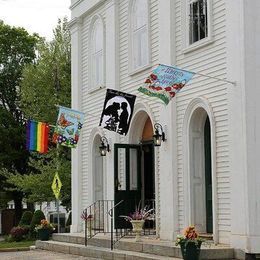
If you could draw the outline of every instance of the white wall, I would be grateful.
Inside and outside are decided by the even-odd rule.
[[[260,194],[259,185],[260,181],[259,172],[260,168],[258,160],[260,154],[259,149],[259,134],[260,123],[258,113],[260,106],[258,100],[260,93],[258,86],[260,78],[260,57],[259,48],[260,40],[259,31],[260,21],[259,17],[260,11],[260,2],[256,0],[251,1],[243,0],[230,0],[227,5],[228,11],[230,14],[228,18],[228,47],[227,51],[228,65],[228,77],[236,79],[237,83],[236,87],[229,89],[228,93],[230,100],[230,127],[232,151],[231,156],[230,170],[232,174],[231,184],[232,198],[232,228],[231,232],[232,236],[231,244],[236,248],[240,248],[249,253],[260,253],[260,213],[259,200]]]
[[[177,107],[177,139],[174,143],[177,145],[178,153],[177,161],[178,167],[178,189],[179,199],[178,203],[179,207],[178,216],[178,220],[181,228],[193,223],[187,223],[187,210],[185,210],[186,203],[185,198],[184,182],[183,178],[184,174],[184,166],[183,162],[186,155],[183,150],[183,131],[184,127],[183,122],[185,112],[188,106],[195,98],[200,97],[205,98],[209,103],[212,108],[215,122],[216,153],[212,155],[216,157],[216,165],[212,165],[216,168],[217,201],[216,210],[219,218],[215,220],[217,226],[219,243],[229,243],[229,239],[231,227],[231,214],[230,209],[231,205],[230,196],[230,185],[229,154],[230,148],[229,144],[228,119],[228,104],[227,89],[233,86],[221,81],[201,76],[195,76],[176,97]],[[227,69],[226,57],[227,53],[226,48],[226,19],[227,15],[226,6],[227,1],[221,0],[216,0],[212,1],[212,11],[211,15],[212,21],[212,38],[210,42],[196,49],[186,50],[185,41],[185,36],[188,28],[185,28],[185,1],[180,0],[176,0],[175,12],[176,22],[175,35],[176,61],[176,65],[181,68],[215,77],[222,79],[226,79],[226,67]]]
[[[74,211],[80,212],[92,202],[91,154],[89,149],[92,145],[93,136],[107,134],[112,150],[104,160],[106,180],[106,199],[113,199],[113,180],[108,176],[113,176],[113,143],[118,142],[128,142],[127,137],[123,137],[97,129],[105,95],[106,89],[89,92],[89,33],[91,21],[94,15],[99,15],[104,22],[106,43],[105,55],[106,87],[117,89],[137,95],[137,103],[141,103],[148,107],[153,120],[167,127],[167,140],[155,153],[155,164],[157,212],[160,216],[158,223],[161,238],[172,239],[183,227],[188,226],[186,193],[183,175],[188,174],[185,165],[187,154],[183,148],[184,134],[184,117],[190,105],[198,99],[204,100],[210,110],[214,124],[214,140],[213,167],[215,171],[215,200],[214,211],[216,215],[214,222],[216,234],[214,235],[215,241],[233,245],[248,251],[253,250],[259,245],[260,223],[260,208],[259,204],[260,190],[256,184],[260,183],[258,158],[260,154],[259,147],[260,122],[257,113],[260,107],[257,101],[259,94],[258,84],[260,75],[259,56],[258,46],[260,46],[259,21],[260,5],[258,0],[212,0],[211,27],[212,38],[203,46],[187,49],[185,45],[185,37],[187,30],[185,26],[185,0],[150,0],[150,24],[151,66],[134,74],[129,74],[128,31],[128,0],[93,0],[89,1],[78,1],[72,10],[72,18],[81,16],[82,24],[72,36],[72,42],[74,46],[73,71],[74,80],[73,87],[76,91],[75,104],[82,102],[81,108],[86,114],[87,125],[83,129],[81,138],[82,146],[74,156],[73,199]],[[219,78],[237,82],[237,86],[218,80],[196,75],[167,107],[163,105],[155,99],[146,97],[136,91],[154,65],[159,63],[173,64],[181,68]],[[74,213],[78,220],[74,224],[79,227],[79,213]]]

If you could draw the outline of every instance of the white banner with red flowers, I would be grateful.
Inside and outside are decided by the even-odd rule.
[[[165,65],[160,64],[153,70],[149,77],[147,77],[145,81],[145,85],[138,88],[138,92],[139,91],[149,96],[161,98],[160,99],[167,105],[172,98],[183,88],[188,81],[192,78],[195,73],[176,68],[176,67]]]

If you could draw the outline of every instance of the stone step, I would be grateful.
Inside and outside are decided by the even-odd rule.
[[[37,240],[35,245],[37,249],[59,252],[69,254],[78,255],[86,257],[90,257],[99,259],[120,260],[156,260],[154,259],[163,260],[180,260],[180,258],[167,257],[144,253],[130,251],[122,250],[114,249],[116,250],[111,250],[107,248],[96,247],[92,246],[85,247],[84,245],[68,243],[55,241],[41,241]]]
[[[143,237],[141,242],[135,242],[133,237],[126,237],[128,238],[123,238],[117,242],[115,246],[117,250],[121,250],[148,254],[150,253],[154,255],[166,257],[181,257],[181,252],[180,247],[175,246],[174,242],[166,241],[159,240],[154,237]],[[203,243],[201,250],[201,259],[232,259],[234,256],[234,251],[233,249],[223,245],[219,245],[217,246],[212,243],[212,241],[208,241],[210,242]],[[85,242],[83,234],[53,234],[53,240],[58,242],[62,242],[74,244],[84,245]],[[99,234],[88,241],[88,246],[86,247],[93,246],[98,247],[105,248],[110,250],[110,240],[108,236],[103,234]]]
[[[204,233],[200,233],[199,236],[200,238],[211,241],[212,239],[213,241],[213,234]]]

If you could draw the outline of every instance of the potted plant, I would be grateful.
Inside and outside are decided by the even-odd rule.
[[[93,232],[94,216],[93,214],[88,214],[87,211],[83,211],[83,213],[81,215],[81,219],[85,221],[85,223],[88,233],[89,237],[92,237],[93,233],[92,230]]]
[[[140,202],[138,206],[139,207],[136,207],[135,211],[131,213],[127,216],[119,216],[125,218],[125,220],[131,222],[133,229],[133,233],[134,231],[136,235],[135,240],[136,242],[140,242],[141,240],[141,234],[145,220],[149,219],[153,219],[153,214],[151,213],[155,210],[153,209],[149,209],[148,205],[143,208],[140,208]]]
[[[196,230],[195,231],[195,226],[187,226],[189,227],[185,228],[184,233],[183,235],[178,235],[176,241],[175,245],[180,245],[182,254],[184,260],[199,260],[200,250],[201,245],[203,241],[204,240],[200,238]]]
[[[40,224],[38,225],[36,225],[35,229],[38,234],[38,238],[43,241],[45,241],[49,240],[50,235],[53,231],[54,230],[55,230],[54,226],[46,220],[44,219],[42,219]]]

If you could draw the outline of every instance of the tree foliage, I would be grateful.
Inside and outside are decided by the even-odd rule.
[[[70,58],[70,37],[66,17],[63,21],[59,20],[56,28],[54,31],[54,37],[53,41],[49,42],[42,40],[38,42],[37,49],[37,60],[32,64],[28,64],[23,71],[23,78],[21,90],[21,107],[27,118],[31,118],[35,120],[47,122],[51,124],[55,124],[58,110],[57,105],[70,106],[71,71]],[[29,165],[31,170],[24,176],[18,173],[9,175],[8,183],[16,186],[18,190],[24,193],[29,202],[38,202],[51,201],[55,199],[54,195],[51,189],[51,185],[56,171],[58,172],[63,185],[61,191],[61,204],[70,210],[71,204],[71,185],[70,148],[60,147],[58,151],[54,145],[50,145],[51,149],[47,155],[40,155],[37,153],[31,153]]]
[[[68,211],[71,207],[71,185],[70,164],[70,160],[66,158],[67,151],[65,150],[59,152],[59,157],[53,154],[57,152],[54,148],[43,158],[31,158],[29,164],[34,171],[28,174],[24,175],[17,173],[11,173],[7,171],[1,173],[7,178],[8,185],[9,184],[16,187],[12,189],[18,190],[23,193],[26,197],[27,201],[32,203],[36,202],[40,203],[45,202],[49,202],[55,200],[53,192],[51,188],[54,176],[57,170],[57,165],[59,165],[58,173],[62,183],[62,187],[60,195],[61,204],[67,208]]]
[[[23,68],[23,72],[21,71],[19,91],[19,109],[24,112],[22,118],[30,118],[39,121],[44,121],[50,124],[55,124],[58,110],[57,105],[67,106],[70,107],[70,85],[71,87],[70,74],[71,67],[70,62],[70,37],[66,17],[63,21],[59,20],[56,28],[54,31],[54,38],[51,42],[47,42],[42,38],[37,37],[35,48],[36,52],[36,56],[33,63],[27,63]],[[0,129],[0,133],[6,131],[6,135],[15,138],[20,138],[20,144],[23,145],[23,152],[26,157],[27,166],[23,173],[16,168],[12,169],[5,167],[0,168],[1,175],[6,179],[5,188],[13,192],[18,192],[24,195],[28,202],[36,202],[51,201],[55,199],[51,187],[54,175],[58,168],[59,175],[63,185],[61,191],[61,202],[69,210],[71,202],[70,198],[71,192],[70,178],[71,173],[70,160],[70,149],[62,147],[60,147],[58,152],[54,145],[51,145],[49,153],[45,155],[41,155],[35,152],[28,153],[24,151],[25,141],[25,127],[24,125],[18,130],[10,128],[11,124],[16,124],[11,119],[7,119],[8,129]],[[11,146],[15,145],[16,141],[11,141],[5,147],[6,157],[6,162],[17,157],[17,162],[21,162],[23,159],[14,153],[20,150],[16,145],[12,152],[12,157],[10,157]],[[1,110],[0,112],[0,123],[1,121]],[[2,116],[4,122],[5,115]],[[5,142],[5,140],[0,140],[0,142]]]
[[[7,25],[0,21],[0,133],[1,137],[0,142],[1,147],[0,152],[0,169],[4,168],[11,172],[18,172],[21,174],[25,174],[27,170],[27,165],[29,154],[25,149],[25,140],[24,115],[21,109],[20,95],[21,83],[23,76],[22,72],[25,66],[25,65],[33,63],[36,57],[35,53],[35,49],[38,39],[38,35],[31,35],[22,28],[18,28]],[[12,191],[12,196],[14,200],[16,213],[16,223],[18,222],[22,212],[22,206],[21,202],[22,198],[22,194],[16,191]],[[5,179],[0,175],[0,187],[2,191],[5,187]]]
[[[15,28],[0,22],[0,132],[1,138],[0,143],[1,147],[0,154],[0,168],[6,167],[10,170],[16,170],[21,173],[25,172],[28,155],[25,151],[25,143],[24,124],[23,120],[24,116],[21,109],[20,92],[22,76],[22,72],[26,64],[31,64],[35,59],[35,49],[38,38],[36,35],[30,35],[22,28]]]
[[[38,120],[54,123],[57,117],[57,105],[70,106],[70,89],[71,85],[70,74],[71,69],[70,60],[70,37],[67,25],[67,21],[65,18],[62,22],[60,19],[54,33],[54,40],[50,42],[41,41],[38,45],[38,58],[36,63],[26,66],[23,74],[24,78],[22,85],[21,98],[23,111],[25,112],[26,116]]]

